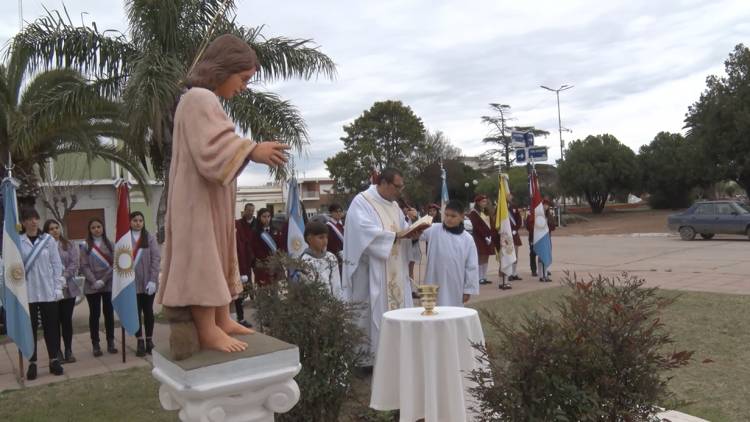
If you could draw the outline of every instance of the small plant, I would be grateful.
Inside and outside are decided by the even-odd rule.
[[[300,401],[290,412],[276,416],[279,421],[330,422],[338,420],[342,405],[351,396],[354,378],[354,369],[362,364],[364,356],[361,349],[365,336],[355,323],[360,307],[342,301],[331,295],[329,287],[313,278],[305,278],[306,282],[283,279],[272,284],[257,289],[254,302],[257,310],[257,319],[263,331],[277,338],[298,346],[302,368],[300,373],[295,377],[301,391]],[[295,271],[312,271],[308,263],[279,254],[269,259],[269,264],[286,269],[278,274],[292,274],[291,280],[299,280],[294,275]]]
[[[476,385],[471,391],[479,403],[476,410],[482,421],[652,421],[657,410],[657,404],[668,397],[666,371],[689,364],[693,351],[668,351],[673,341],[659,318],[663,309],[673,303],[675,299],[662,297],[655,288],[643,288],[645,280],[625,274],[619,277],[591,276],[585,281],[566,273],[562,284],[571,291],[556,306],[556,313],[550,312],[545,315],[534,313],[517,322],[504,320],[498,314],[483,312],[483,320],[499,334],[499,343],[475,346],[480,353],[481,369],[472,371],[469,377]]]

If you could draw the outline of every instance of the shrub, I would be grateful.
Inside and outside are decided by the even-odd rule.
[[[276,416],[278,421],[330,422],[338,420],[342,405],[352,393],[353,369],[361,365],[363,358],[360,345],[364,342],[364,335],[355,323],[359,307],[339,300],[332,296],[327,286],[318,282],[293,282],[281,280],[271,285],[257,289],[254,303],[257,310],[257,319],[263,331],[281,340],[297,345],[299,349],[302,368],[296,379],[301,391],[300,401],[290,412]],[[270,259],[272,265],[280,265],[287,269],[296,268],[302,271],[310,271],[310,266],[302,261],[279,255]]]
[[[479,350],[483,368],[472,372],[468,377],[477,384],[471,391],[479,403],[477,411],[483,421],[652,421],[659,402],[668,397],[666,371],[685,365],[689,362],[693,352],[667,350],[673,341],[658,317],[663,309],[674,302],[675,298],[664,298],[655,288],[643,288],[644,280],[624,274],[620,277],[590,276],[587,282],[566,273],[562,284],[571,292],[556,304],[556,312],[532,313],[518,322],[504,320],[498,314],[483,312],[483,320],[499,333],[499,342],[474,346]]]

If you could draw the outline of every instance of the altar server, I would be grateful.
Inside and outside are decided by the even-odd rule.
[[[478,255],[473,237],[463,227],[464,213],[464,206],[458,201],[452,200],[446,206],[443,222],[434,224],[422,234],[422,240],[427,241],[427,265],[425,277],[425,284],[435,284],[440,286],[437,299],[437,306],[462,306],[470,299],[471,295],[479,295]]]

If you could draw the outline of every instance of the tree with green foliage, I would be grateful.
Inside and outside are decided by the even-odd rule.
[[[504,163],[503,171],[507,172],[511,168],[513,160],[511,157],[512,152],[516,149],[512,143],[511,135],[513,131],[524,132],[530,132],[535,136],[548,136],[549,132],[530,126],[512,126],[509,122],[514,119],[510,117],[511,111],[511,106],[504,104],[490,103],[490,107],[496,114],[481,117],[482,122],[490,126],[491,130],[487,137],[483,138],[483,143],[496,146],[486,151],[485,155],[494,158],[500,158]]]
[[[456,159],[461,151],[452,146],[441,132],[427,133],[421,120],[411,109],[400,101],[388,101],[374,103],[370,109],[365,111],[352,123],[343,127],[346,135],[340,139],[344,142],[344,150],[325,160],[328,172],[335,181],[334,189],[338,192],[355,193],[365,189],[370,183],[369,177],[372,170],[379,171],[387,167],[394,167],[402,171],[407,182],[404,194],[412,205],[421,204],[432,200],[428,192],[433,183],[425,182],[419,177],[425,169],[441,160]]]
[[[720,77],[711,74],[706,80],[707,88],[701,95],[698,101],[689,107],[685,122],[688,129],[688,139],[699,144],[704,159],[710,164],[703,167],[710,176],[714,175],[713,180],[727,179],[735,181],[746,191],[750,190],[750,49],[742,44],[738,44],[725,62],[726,76]]]
[[[169,183],[168,177],[171,158],[172,129],[176,104],[185,88],[182,82],[203,48],[220,34],[231,33],[245,40],[256,52],[261,66],[254,81],[273,82],[281,79],[298,78],[309,79],[320,75],[334,77],[336,64],[308,39],[295,39],[283,37],[265,38],[262,27],[248,27],[237,24],[234,0],[164,0],[160,1],[126,0],[125,5],[128,22],[128,35],[113,31],[100,31],[94,23],[77,25],[67,16],[55,11],[27,25],[13,40],[13,49],[29,60],[30,68],[70,67],[101,79],[102,85],[111,95],[121,98],[125,107],[122,116],[127,125],[124,145],[144,162],[150,159],[158,176],[164,180],[165,187],[159,206],[159,225],[162,230]],[[228,113],[241,130],[251,133],[255,140],[279,140],[300,149],[309,139],[304,121],[292,104],[276,95],[253,87],[225,103]]]
[[[577,140],[570,143],[564,160],[558,167],[561,183],[566,194],[584,196],[589,204],[593,213],[597,214],[602,212],[609,197],[618,192],[628,192],[637,186],[639,180],[637,160],[634,152],[611,135],[607,134],[591,135],[582,140]]]
[[[698,145],[685,139],[681,134],[664,132],[660,132],[649,144],[641,147],[638,156],[642,186],[650,195],[649,202],[652,207],[657,209],[682,208],[689,206],[691,202],[690,193],[694,186],[701,184],[705,181],[705,166],[701,160]]]
[[[125,123],[120,119],[122,104],[104,93],[103,86],[107,83],[97,80],[89,81],[79,72],[69,69],[55,69],[29,74],[30,58],[21,50],[10,48],[6,54],[6,62],[0,66],[0,166],[8,165],[9,153],[13,163],[13,176],[21,182],[17,192],[20,205],[33,206],[41,191],[41,181],[49,181],[48,161],[67,153],[84,153],[89,161],[100,158],[117,163],[130,172],[142,186],[146,186],[147,175],[137,159],[112,139],[121,139],[127,129]]]

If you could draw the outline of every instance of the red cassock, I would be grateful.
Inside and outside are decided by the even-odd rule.
[[[260,233],[253,230],[250,244],[254,255],[253,272],[255,282],[261,285],[265,285],[270,284],[274,280],[276,273],[273,268],[269,267],[267,258],[273,255],[271,249],[261,237]],[[271,236],[275,242],[279,250],[284,250],[282,242],[284,237],[278,232],[272,232]]]
[[[242,218],[235,221],[236,230],[238,265],[240,273],[239,274],[250,277],[255,258],[251,243],[254,235],[251,223]]]
[[[499,244],[499,237],[496,231],[491,226],[494,226],[493,219],[490,215],[490,227],[483,220],[476,209],[473,209],[469,214],[469,218],[472,224],[472,234],[476,245],[477,251],[479,256],[486,256],[495,255],[495,251]],[[490,238],[490,242],[489,245],[485,239]]]
[[[510,214],[511,217],[510,221],[511,225],[511,229],[513,233],[513,240],[515,246],[522,246],[522,241],[520,236],[519,231],[523,224],[522,219],[520,212],[517,208],[512,208]]]
[[[327,223],[328,229],[328,241],[327,250],[335,255],[336,255],[343,250],[343,242],[332,226],[333,225],[342,237],[344,233],[344,227],[342,223],[330,221]]]

